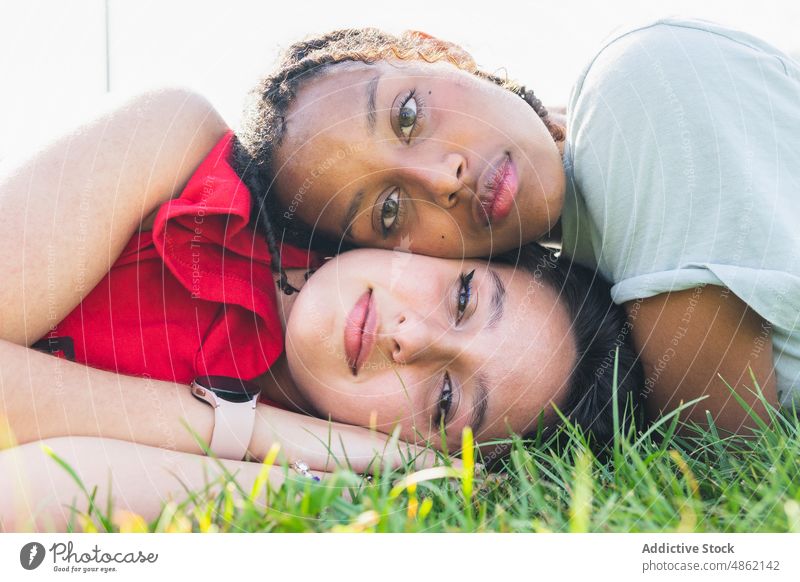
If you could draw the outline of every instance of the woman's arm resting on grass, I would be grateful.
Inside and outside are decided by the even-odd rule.
[[[437,455],[432,449],[413,445],[381,433],[371,431],[365,428],[337,423],[268,406],[260,406],[250,450],[257,460],[263,460],[272,442],[281,443],[281,454],[279,458],[291,461],[301,459],[313,469],[323,471],[330,471],[339,466],[349,468],[358,473],[374,472],[387,466],[397,468],[412,460],[417,469],[437,465]],[[451,464],[456,467],[462,466],[457,459],[451,459]]]
[[[202,453],[203,449],[184,424],[188,425],[204,443],[210,442],[214,424],[214,413],[211,407],[192,396],[187,385],[117,374],[58,358],[0,339],[0,448],[61,436],[89,436],[116,439],[182,452]],[[337,466],[327,448],[344,465],[349,458],[353,470],[366,472],[375,455],[385,454],[384,461],[394,466],[401,464],[401,455],[415,457],[421,450],[401,442],[390,441],[390,437],[363,428],[333,423],[259,404],[249,449],[254,458],[263,459],[273,444],[278,442],[287,460],[305,460],[312,469],[323,470]],[[417,466],[433,466],[435,454],[426,450],[417,461]]]
[[[216,461],[207,457],[155,448],[116,440],[85,437],[66,437],[31,443],[0,452],[0,531],[64,531],[70,520],[72,506],[82,513],[88,513],[88,498],[68,473],[43,450],[44,444],[75,470],[88,491],[97,486],[96,506],[104,512],[111,495],[112,517],[122,510],[137,513],[150,522],[158,517],[164,503],[170,500],[183,503],[188,497],[184,485],[194,492],[204,490],[207,485],[214,484],[209,490],[210,495],[220,491],[220,478],[224,473]],[[245,492],[250,492],[262,468],[260,464],[225,460],[221,462]],[[277,489],[284,481],[284,470],[275,466],[269,473],[269,482]],[[258,503],[264,499],[262,495],[257,498]]]
[[[186,90],[167,89],[138,96],[54,141],[21,163],[0,166],[0,266],[3,284],[0,288],[0,338],[27,346],[45,335],[51,324],[61,321],[87,295],[109,270],[141,222],[165,202],[179,193],[197,166],[228,129],[225,123],[207,100]]]
[[[210,440],[214,414],[208,406],[195,400],[184,386],[109,373],[14,347],[10,344],[29,345],[45,334],[53,322],[61,321],[105,275],[139,225],[163,203],[180,193],[193,171],[228,128],[206,99],[186,91],[173,89],[143,94],[55,141],[19,165],[0,168],[0,308],[0,403],[18,442],[24,443],[54,436],[81,435],[113,438],[187,452],[201,452],[199,445],[179,421],[184,418],[206,443]],[[282,441],[286,449],[304,452],[315,465],[329,462],[325,445],[300,427],[307,421],[316,435],[331,433],[331,448],[341,460],[340,436],[355,449],[354,465],[370,451],[382,450],[385,440],[357,427],[345,427],[287,413],[270,424],[270,439],[257,441],[264,455],[272,442]],[[295,434],[303,444],[283,442],[281,434]]]
[[[180,384],[118,374],[62,359],[0,339],[0,447],[63,436],[91,436],[111,438],[185,452],[202,453],[202,449],[182,423],[183,419],[207,443],[212,435],[214,416],[211,407],[192,396],[188,387]],[[10,438],[2,438],[7,433],[2,425],[5,419],[10,429]]]
[[[645,401],[648,414],[652,419],[673,410],[681,404],[705,395],[706,399],[681,414],[681,419],[707,425],[706,410],[710,411],[718,427],[731,432],[738,432],[756,426],[754,421],[732,395],[720,376],[755,410],[762,419],[768,419],[765,408],[751,391],[755,389],[749,372],[751,368],[767,402],[777,407],[777,392],[773,365],[771,336],[761,317],[730,291],[717,286],[707,286],[694,289],[658,295],[641,301],[626,304],[636,346],[642,357],[645,371]]]

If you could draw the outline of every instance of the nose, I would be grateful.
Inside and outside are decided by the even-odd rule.
[[[409,364],[423,360],[449,363],[458,357],[460,350],[463,350],[463,337],[459,343],[450,326],[437,322],[433,316],[425,317],[412,311],[397,317],[394,329],[387,334],[385,348],[395,362],[399,364]]]
[[[458,204],[460,198],[466,196],[464,180],[467,162],[465,157],[457,152],[449,152],[434,160],[417,160],[415,164],[403,168],[404,178],[407,182],[419,189],[418,193],[412,190],[412,194],[416,194],[421,198],[428,199],[441,208],[448,209],[452,208]]]

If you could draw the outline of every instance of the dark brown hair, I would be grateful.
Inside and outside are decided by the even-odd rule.
[[[606,454],[613,442],[616,428],[622,433],[643,428],[646,424],[642,391],[644,380],[643,368],[632,342],[631,329],[623,306],[615,304],[611,298],[611,285],[595,270],[580,265],[554,250],[535,243],[529,243],[520,248],[495,257],[492,262],[510,265],[532,276],[534,281],[550,287],[558,296],[559,302],[566,307],[570,322],[570,332],[575,342],[576,356],[569,378],[564,386],[560,411],[575,426],[580,427],[596,454]],[[534,429],[522,437],[543,443],[562,444],[568,440],[567,433],[559,430],[563,425],[561,418],[551,413],[548,420],[543,413],[537,420]],[[499,446],[483,457],[482,461],[495,467],[510,450],[507,446]],[[615,428],[614,417],[619,418],[619,426]]]

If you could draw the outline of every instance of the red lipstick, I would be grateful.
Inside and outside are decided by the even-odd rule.
[[[358,371],[368,359],[374,345],[377,325],[377,311],[371,289],[360,296],[353,308],[346,318],[344,329],[344,344],[346,360],[354,376]]]
[[[519,183],[516,168],[509,154],[505,153],[502,157],[497,160],[486,168],[480,178],[476,208],[478,221],[486,226],[500,222],[509,215],[513,207],[514,201],[519,189]]]

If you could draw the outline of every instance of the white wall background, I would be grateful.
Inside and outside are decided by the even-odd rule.
[[[489,70],[503,69],[534,88],[545,103],[565,103],[573,81],[593,50],[608,33],[621,24],[672,14],[710,19],[759,35],[791,54],[800,55],[800,2],[792,0],[675,1],[609,0],[600,3],[573,0],[537,0],[526,2],[503,0],[410,0],[385,2],[353,0],[160,0],[0,0],[0,158],[16,154],[91,114],[110,88],[113,93],[131,93],[156,85],[186,85],[205,93],[233,126],[237,123],[242,97],[260,72],[270,69],[280,47],[306,35],[342,27],[377,26],[396,33],[412,27],[462,44]]]

